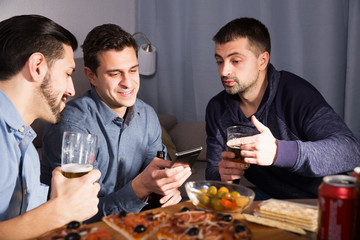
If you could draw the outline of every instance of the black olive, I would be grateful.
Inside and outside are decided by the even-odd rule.
[[[122,218],[126,216],[128,214],[124,211],[120,211],[118,215],[120,219],[121,218]]]
[[[236,224],[237,224],[241,223],[241,221],[237,219],[235,219],[233,223]]]
[[[65,236],[65,240],[80,240],[81,238],[81,237],[78,233],[74,232],[73,232],[71,233],[70,233]]]
[[[138,225],[134,228],[134,232],[139,233],[145,232],[146,230],[145,226],[141,224],[139,225]]]
[[[246,229],[245,225],[241,224],[239,224],[235,226],[235,232],[240,233],[245,231]]]
[[[79,224],[81,223],[77,221],[73,221],[67,224],[67,229],[75,229],[79,228],[81,224]]]
[[[233,219],[231,215],[224,215],[222,218],[222,220],[227,222],[231,222],[232,220]]]
[[[191,228],[187,231],[187,233],[188,235],[193,236],[197,235],[199,233],[199,229],[197,227],[193,227]]]
[[[191,210],[187,207],[183,207],[181,210],[181,212],[187,212]]]

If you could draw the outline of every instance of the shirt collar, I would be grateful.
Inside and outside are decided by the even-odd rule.
[[[25,128],[25,123],[20,114],[13,103],[4,92],[0,89],[0,112],[2,116],[8,125],[12,128],[20,131],[23,132]]]
[[[105,125],[110,124],[114,121],[124,121],[123,118],[119,117],[100,97],[97,92],[95,88],[92,88],[90,94],[93,99],[96,103],[99,112],[103,119],[103,121]],[[125,121],[125,125],[128,125],[131,120],[139,114],[137,104],[138,100],[137,99],[135,103],[132,107],[128,107]]]

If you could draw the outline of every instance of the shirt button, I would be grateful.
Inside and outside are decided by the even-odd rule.
[[[21,127],[17,130],[20,132],[24,132],[25,128],[24,130],[24,127]]]

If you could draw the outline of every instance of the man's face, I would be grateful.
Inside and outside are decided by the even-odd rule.
[[[258,63],[258,59],[250,48],[247,38],[240,38],[224,44],[216,44],[215,49],[215,58],[218,66],[218,70],[221,78],[222,83],[227,93],[232,94],[242,94],[247,92],[251,87],[255,86],[259,75]]]
[[[138,62],[135,50],[131,47],[127,47],[120,51],[112,50],[104,51],[97,56],[100,64],[97,70],[97,74],[91,74],[90,81],[95,88],[101,99],[115,112],[121,117],[123,117],[127,108],[133,106],[135,103],[140,84],[138,68]]]
[[[52,123],[59,122],[61,118],[60,113],[64,108],[68,96],[74,96],[75,94],[74,86],[72,80],[71,75],[75,68],[75,64],[73,56],[73,51],[71,47],[67,45],[63,45],[65,53],[63,59],[55,60],[52,65],[49,69],[40,87],[40,92],[41,96],[45,99],[47,107],[44,108],[44,114],[43,118],[48,121]]]

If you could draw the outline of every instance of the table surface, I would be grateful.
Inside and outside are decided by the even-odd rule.
[[[253,240],[258,240],[262,239],[271,240],[276,240],[280,239],[285,240],[289,239],[290,240],[312,239],[316,239],[316,233],[307,232],[307,235],[300,235],[280,229],[261,225],[249,222],[246,223],[252,232]],[[126,239],[122,235],[114,230],[103,222],[97,222],[89,225],[95,227],[99,229],[104,229],[108,230],[109,234],[111,235],[112,239]],[[187,201],[186,202],[182,202],[172,206],[161,208],[162,211],[169,212],[173,213],[179,211],[184,207],[194,208],[194,206],[191,202]],[[317,206],[317,199],[294,199],[288,201],[303,203]],[[252,213],[254,209],[261,201],[255,201],[244,213]],[[155,209],[151,210],[148,211],[157,210]]]

